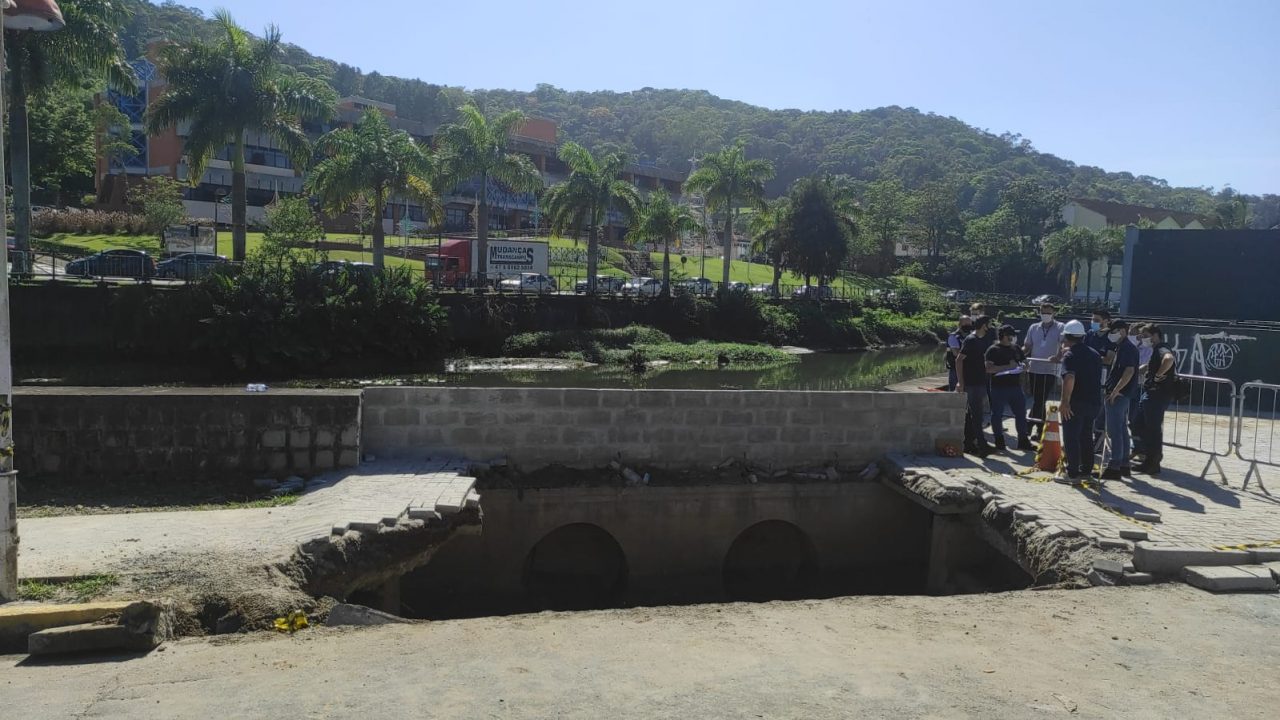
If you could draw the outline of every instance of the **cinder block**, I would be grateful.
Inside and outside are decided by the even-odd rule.
[[[567,389],[563,391],[563,406],[567,408],[595,408],[601,406],[602,394],[600,390],[580,389]]]
[[[719,421],[721,425],[728,426],[750,426],[756,423],[755,413],[751,410],[725,410],[720,413]]]
[[[325,470],[332,469],[335,465],[335,459],[334,452],[330,450],[324,450],[316,452],[314,464],[314,468],[320,470]]]
[[[312,469],[312,463],[311,452],[308,450],[296,450],[291,453],[291,467],[296,471],[306,471]]]
[[[289,432],[290,446],[295,449],[300,448],[305,448],[311,446],[311,436],[309,430],[300,430],[296,429]]]
[[[669,391],[662,391],[653,390],[649,391],[636,391],[632,397],[635,406],[641,408],[665,408],[673,406],[675,394]]]
[[[386,409],[382,423],[388,426],[406,426],[419,424],[421,419],[420,410],[416,407],[394,407]]]
[[[358,451],[354,449],[343,449],[338,456],[338,465],[341,467],[356,467],[359,463],[359,458]]]
[[[799,427],[792,426],[782,428],[780,439],[782,443],[807,443],[811,441],[812,431],[810,427]]]
[[[355,446],[359,444],[359,425],[351,425],[342,430],[340,440],[342,446]]]
[[[281,430],[266,430],[261,433],[260,438],[260,443],[263,448],[286,448],[287,438],[285,431]]]
[[[1246,564],[1252,560],[1249,551],[1217,550],[1206,548],[1141,543],[1134,549],[1133,564],[1138,571],[1160,574],[1175,574],[1189,566],[1224,566]]]
[[[780,437],[780,428],[760,425],[753,427],[747,428],[747,441],[751,443],[770,443],[777,442]]]
[[[1256,566],[1191,566],[1184,568],[1184,580],[1193,586],[1215,592],[1259,591],[1270,592],[1277,590],[1277,582],[1268,567]]]
[[[709,408],[696,408],[685,411],[683,424],[693,427],[704,427],[712,425],[719,422],[721,411]]]
[[[283,451],[269,453],[267,456],[267,469],[272,472],[280,472],[289,469],[289,460],[288,453]]]

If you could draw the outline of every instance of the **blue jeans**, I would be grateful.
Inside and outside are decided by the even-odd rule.
[[[954,392],[958,381],[957,372],[956,368],[948,368],[948,381],[947,388],[948,392]]]
[[[984,385],[970,385],[965,386],[966,404],[965,433],[965,444],[970,447],[987,445],[983,432],[984,404],[988,394],[988,387]]]
[[[1111,456],[1108,464],[1109,468],[1119,469],[1130,464],[1130,442],[1129,417],[1131,402],[1130,396],[1122,395],[1113,402],[1104,402],[1104,411],[1107,434],[1110,442]]]
[[[1007,407],[1014,419],[1018,437],[1020,441],[1029,438],[1029,431],[1027,417],[1025,396],[1020,386],[1016,385],[1007,387],[992,385],[990,389],[991,409],[991,425],[993,434],[998,444],[1003,443],[1003,410]]]
[[[1164,417],[1171,400],[1168,396],[1162,393],[1154,395],[1144,390],[1140,404],[1138,419],[1138,425],[1135,429],[1137,434],[1141,439],[1141,449],[1146,453],[1146,464],[1158,465],[1162,462],[1163,454],[1163,427]]]
[[[1070,419],[1062,423],[1062,442],[1068,474],[1084,475],[1092,473],[1094,464],[1093,424],[1100,410],[1100,406],[1072,401],[1071,406],[1072,414]]]

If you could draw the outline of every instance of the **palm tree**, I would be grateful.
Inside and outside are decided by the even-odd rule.
[[[765,183],[774,176],[773,163],[760,159],[748,160],[745,156],[745,141],[740,140],[733,144],[702,158],[697,169],[687,179],[685,186],[689,192],[702,195],[712,211],[725,213],[723,271],[722,284],[729,284],[733,244],[733,223],[740,205],[758,205],[763,202]]]
[[[335,92],[325,81],[299,73],[282,63],[284,49],[278,28],[269,25],[261,39],[254,38],[237,25],[225,9],[215,12],[219,38],[213,42],[193,41],[189,44],[164,47],[159,62],[168,87],[149,110],[147,119],[148,131],[154,135],[182,123],[190,123],[185,143],[189,182],[194,186],[200,183],[209,160],[231,144],[233,259],[244,260],[246,242],[247,190],[245,163],[245,133],[259,131],[274,139],[298,166],[309,163],[311,148],[300,122],[321,121],[331,117],[337,100]]]
[[[513,110],[492,119],[487,118],[473,102],[458,108],[461,115],[458,122],[441,127],[437,134],[442,187],[455,186],[470,180],[478,181],[476,196],[476,222],[479,263],[478,272],[487,274],[488,256],[487,248],[489,219],[488,190],[491,179],[516,192],[535,192],[543,187],[541,175],[528,156],[509,151],[510,137],[521,128],[526,119],[523,113]]]
[[[1066,283],[1068,297],[1074,290],[1069,279],[1074,273],[1077,262],[1087,256],[1098,257],[1098,242],[1096,233],[1084,227],[1067,227],[1050,234],[1043,239],[1042,256],[1046,264],[1051,269],[1057,270]]]
[[[110,0],[62,0],[60,5],[66,24],[64,28],[53,33],[8,31],[5,38],[8,64],[11,173],[13,192],[15,247],[21,252],[29,249],[31,226],[31,194],[28,107],[30,101],[60,87],[77,87],[104,80],[123,92],[135,92],[137,81],[120,40],[120,34],[131,14],[121,2]]]
[[[786,242],[785,233],[787,212],[789,211],[789,198],[784,196],[769,202],[751,217],[749,227],[752,238],[751,253],[756,254],[765,254],[769,257],[773,269],[772,296],[776,298],[780,296],[779,289]]]
[[[584,226],[588,227],[588,292],[595,292],[598,261],[598,229],[605,223],[609,209],[618,209],[628,216],[633,215],[639,203],[639,194],[634,186],[619,178],[629,162],[624,154],[612,152],[597,160],[588,150],[574,142],[568,142],[560,147],[559,156],[571,171],[567,180],[550,188],[545,195],[543,204],[553,232],[576,231]]]
[[[317,196],[330,212],[345,212],[361,197],[371,198],[373,264],[380,272],[384,268],[385,231],[381,220],[388,202],[396,195],[406,195],[421,201],[429,219],[438,221],[443,211],[432,186],[434,170],[431,156],[405,131],[392,129],[384,115],[376,109],[367,109],[357,127],[335,129],[321,137],[317,143],[317,151],[324,157],[312,168],[307,181],[307,190]]]
[[[663,246],[663,297],[670,297],[670,244],[683,233],[701,232],[702,226],[688,206],[675,203],[664,189],[652,192],[640,208],[630,235],[638,241],[661,242]]]
[[[1106,261],[1106,280],[1104,296],[1104,303],[1109,305],[1113,285],[1112,281],[1113,267],[1117,264],[1122,264],[1124,259],[1125,245],[1125,227],[1110,226],[1100,233],[1100,251]]]

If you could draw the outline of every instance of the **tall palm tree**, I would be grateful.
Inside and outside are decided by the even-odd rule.
[[[1071,277],[1075,271],[1076,264],[1087,256],[1096,258],[1098,254],[1098,246],[1097,235],[1091,230],[1081,227],[1067,227],[1050,234],[1043,239],[1041,254],[1047,266],[1051,269],[1057,270],[1064,279],[1069,297],[1074,289],[1071,285]]]
[[[584,226],[588,228],[588,292],[595,293],[598,262],[598,230],[606,222],[609,209],[617,209],[630,218],[639,204],[639,194],[634,186],[620,178],[628,163],[626,156],[613,151],[598,159],[582,146],[571,141],[560,147],[559,156],[571,171],[567,180],[548,189],[544,197],[543,204],[553,232],[576,231]]]
[[[76,87],[105,80],[123,93],[136,91],[137,81],[120,40],[120,34],[130,17],[130,12],[122,3],[112,0],[62,0],[60,6],[67,26],[55,33],[6,31],[6,52],[8,64],[11,173],[13,188],[14,231],[16,250],[29,250],[31,227],[31,193],[28,106],[31,100],[60,87]]]
[[[458,108],[461,116],[457,122],[440,127],[437,136],[442,187],[453,186],[471,180],[479,182],[476,194],[476,223],[479,263],[478,272],[487,274],[489,213],[488,192],[490,180],[496,181],[515,192],[535,192],[543,187],[541,175],[528,156],[509,150],[511,138],[527,120],[522,112],[513,110],[491,119],[486,117],[473,102]]]
[[[227,146],[231,145],[233,258],[243,261],[246,247],[247,189],[245,163],[245,133],[256,130],[270,136],[300,167],[309,163],[311,147],[301,125],[303,121],[322,121],[332,117],[337,95],[325,81],[299,73],[283,64],[283,46],[279,29],[269,25],[261,39],[253,37],[240,27],[224,9],[215,13],[219,37],[213,42],[193,41],[186,45],[175,45],[163,48],[159,63],[168,87],[148,111],[148,131],[154,135],[182,123],[189,123],[185,145],[189,182],[194,186],[200,184],[208,161]]]
[[[780,297],[780,283],[786,243],[785,230],[787,225],[786,216],[790,206],[788,197],[784,196],[769,202],[751,217],[749,227],[752,238],[751,253],[756,254],[765,254],[769,257],[773,270],[772,297]]]
[[[775,175],[773,165],[769,161],[760,159],[748,160],[745,156],[745,141],[741,140],[702,158],[697,169],[690,175],[685,184],[686,189],[690,192],[702,195],[712,211],[725,213],[723,272],[722,283],[729,284],[733,245],[733,224],[739,207],[746,205],[758,206],[763,200],[765,183]]]
[[[670,297],[670,248],[673,240],[677,240],[682,233],[701,232],[702,226],[691,209],[686,205],[674,203],[666,190],[654,190],[639,208],[630,235],[638,241],[661,242],[663,246],[663,297]]]
[[[439,220],[442,210],[432,185],[434,164],[427,150],[419,146],[407,132],[391,128],[385,116],[377,109],[368,109],[356,128],[338,128],[327,133],[317,141],[317,150],[323,157],[311,170],[307,182],[308,191],[319,197],[327,209],[333,212],[346,212],[359,197],[371,199],[373,258],[375,268],[381,272],[385,263],[385,231],[381,219],[388,203],[395,195],[408,195],[421,202],[430,220]]]
[[[1125,228],[1113,226],[1107,228],[1100,233],[1100,251],[1106,262],[1106,279],[1104,297],[1104,303],[1109,305],[1113,285],[1112,278],[1114,265],[1123,264],[1125,248]]]

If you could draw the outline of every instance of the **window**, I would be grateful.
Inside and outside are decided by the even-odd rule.
[[[448,207],[445,211],[445,223],[446,229],[453,230],[467,229],[470,225],[470,212],[468,209],[453,207]]]

